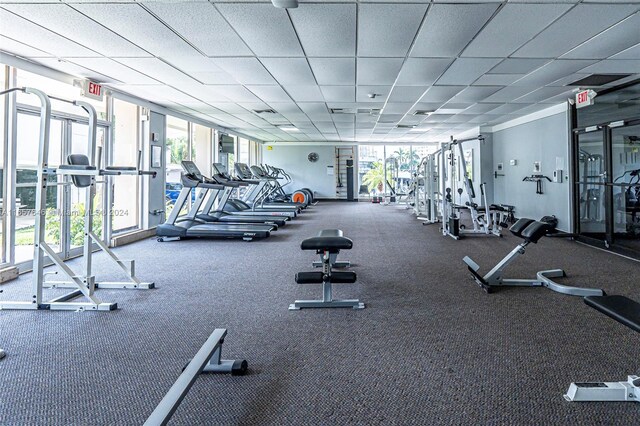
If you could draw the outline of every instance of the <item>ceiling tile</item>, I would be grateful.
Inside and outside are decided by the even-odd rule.
[[[301,110],[308,115],[320,115],[329,114],[325,103],[317,102],[310,102],[308,103],[299,103],[298,105]]]
[[[215,63],[216,59],[206,57],[194,51],[193,54],[185,55],[177,54],[163,57],[164,61],[186,73],[198,80],[206,84],[223,84],[221,85],[237,84],[238,81],[229,74],[218,67]]]
[[[479,77],[473,84],[475,86],[489,86],[493,85],[502,86],[506,86],[511,84],[524,76],[524,74],[486,74]]]
[[[390,58],[357,58],[357,85],[392,85],[396,79],[402,65],[402,59]]]
[[[356,4],[305,4],[303,7],[288,10],[301,43],[307,56],[338,57],[350,57],[355,56],[356,38]]]
[[[453,97],[458,93],[466,87],[463,86],[432,86],[425,94],[420,100],[421,103],[433,103],[440,102],[444,103]]]
[[[363,86],[359,85],[356,89],[356,101],[368,103],[384,101],[388,96],[391,91],[392,87],[391,85],[385,86]],[[377,95],[373,98],[369,97],[369,94],[374,94]]]
[[[323,102],[324,98],[321,92],[319,87],[317,85],[311,86],[291,86],[289,85],[284,87],[294,101],[299,102]]]
[[[279,86],[265,86],[261,85],[257,86],[247,85],[246,87],[258,97],[266,102],[290,102],[291,100],[288,94]]]
[[[571,49],[624,18],[637,10],[637,6],[631,5],[592,5],[580,4],[575,7],[518,50],[513,56],[520,57],[537,57],[554,58],[562,55]]]
[[[630,17],[592,38],[583,44],[577,47],[566,54],[561,58],[590,59],[603,59],[629,48],[640,42],[640,11]]]
[[[542,66],[550,61],[549,59],[519,58],[507,58],[493,68],[488,72],[491,74],[526,74]]]
[[[460,113],[465,115],[470,114],[484,114],[502,105],[501,103],[478,103],[468,108],[464,111]]]
[[[0,36],[0,44],[2,51],[26,58],[47,57],[52,57],[53,55],[20,42],[10,38],[2,36]]]
[[[68,61],[70,61],[86,68],[97,70],[101,70],[104,74],[128,84],[158,84],[161,82],[126,66],[107,58],[73,58]]]
[[[527,106],[526,104],[505,104],[491,111],[492,116],[493,115],[498,115],[509,114],[514,112]]]
[[[388,102],[385,106],[382,112],[384,116],[388,116],[390,114],[399,114],[403,115],[410,111],[414,103],[415,102]]]
[[[72,7],[137,45],[157,56],[168,56],[179,53],[184,54],[193,53],[194,49],[181,38],[140,6],[136,4],[108,3],[96,3],[92,4],[73,4]]]
[[[299,57],[304,55],[293,27],[285,9],[275,8],[270,3],[264,4],[220,3],[215,5],[244,41],[257,56],[288,56]]]
[[[493,94],[502,88],[501,86],[471,86],[466,88],[453,97],[450,102],[477,102],[482,101],[489,96]]]
[[[309,58],[309,63],[319,85],[355,85],[355,58]]]
[[[259,102],[260,100],[247,89],[240,85],[220,85],[216,86],[212,86],[216,92],[220,93],[229,99],[234,102]]]
[[[147,75],[166,84],[179,86],[183,84],[194,83],[200,83],[189,76],[168,64],[156,58],[118,58],[117,62],[127,66]]]
[[[528,104],[540,102],[551,97],[559,95],[563,93],[571,94],[573,87],[542,87],[534,91],[516,99],[511,102],[516,103],[528,103]]]
[[[289,113],[302,113],[301,108],[297,104],[292,101],[288,102],[269,102],[268,104],[274,109],[278,112],[282,114]],[[326,113],[326,107],[325,110]]]
[[[427,8],[425,4],[360,4],[358,11],[358,56],[384,57],[405,57],[418,29]]]
[[[639,59],[640,57],[640,43],[632,47],[612,56],[611,59]]]
[[[266,68],[281,85],[304,85],[311,86],[317,84],[309,66],[305,58],[262,58],[261,61]]]
[[[386,102],[407,102],[414,103],[421,98],[428,86],[400,86],[396,85],[393,89]]]
[[[146,52],[132,43],[73,9],[67,5],[59,3],[60,4],[7,4],[3,7],[45,28],[70,39],[94,51],[106,56],[117,56],[121,57],[130,56],[136,57],[151,56]]]
[[[321,86],[320,88],[324,97],[324,100],[328,102],[355,102],[355,86]]]
[[[210,2],[148,2],[144,5],[163,21],[184,37],[191,43],[208,56],[236,56],[251,55],[251,51]]]
[[[45,29],[22,18],[4,9],[0,9],[0,34],[28,45],[37,47],[49,53],[58,57],[96,57],[101,55],[76,43]]]
[[[456,57],[472,39],[497,9],[499,3],[491,4],[436,4],[431,7],[420,31],[410,55],[414,57]]]
[[[640,59],[632,60],[625,60],[607,59],[596,63],[580,70],[581,73],[602,73],[625,74],[631,74],[640,73]]]
[[[481,31],[463,52],[461,56],[470,57],[504,57],[508,56],[533,37],[548,25],[572,7],[566,4],[516,4],[508,3],[498,13]]]
[[[530,87],[522,87],[508,86],[485,98],[482,102],[509,102],[534,90],[534,88]]]
[[[556,60],[549,63],[527,75],[513,84],[515,86],[521,86],[540,87],[580,70],[585,67],[594,63],[594,60]]]
[[[277,83],[257,58],[251,58],[217,58],[213,59],[213,63],[219,68],[226,72],[242,84],[256,84],[272,85]]]
[[[33,60],[47,67],[52,68],[76,77],[80,77],[92,79],[92,80],[104,83],[122,83],[122,81],[98,72],[93,69],[87,68],[69,61],[55,58],[34,58]]]
[[[479,78],[482,75],[495,66],[501,60],[496,58],[458,58],[454,62],[437,81],[438,85],[469,85]]]
[[[428,59],[424,58],[408,58],[404,63],[398,77],[396,84],[407,86],[415,85],[416,86],[421,86],[432,85],[442,74],[452,62],[452,59],[444,59],[432,58]]]

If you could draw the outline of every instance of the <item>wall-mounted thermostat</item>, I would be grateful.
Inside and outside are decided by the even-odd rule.
[[[541,171],[541,162],[539,161],[537,161],[533,163],[533,172],[536,173],[540,173]]]
[[[514,160],[510,160],[510,165],[512,166],[516,166],[517,164],[517,160],[513,159]]]

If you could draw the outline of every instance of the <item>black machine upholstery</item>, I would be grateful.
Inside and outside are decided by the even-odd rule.
[[[90,165],[89,159],[86,155],[80,154],[70,154],[67,158],[68,165],[60,165],[58,169],[69,170],[96,170],[96,167]],[[71,175],[72,181],[74,186],[80,188],[90,187],[92,180],[91,176],[83,175]]]
[[[521,218],[516,221],[509,229],[512,234],[518,237],[522,238],[522,237],[521,233],[534,221],[533,219],[525,218]]]
[[[298,272],[295,277],[296,283],[301,284],[315,284],[322,283],[325,277],[323,272]],[[350,283],[355,283],[357,279],[356,273],[349,271],[332,271],[329,277],[327,277],[329,282],[333,284]]]
[[[316,237],[308,238],[302,241],[301,245],[301,249],[304,250],[329,251],[345,249],[352,249],[353,243],[351,239],[345,237],[335,236],[323,236],[321,237]]]
[[[625,325],[635,331],[640,333],[640,303],[626,297],[618,295],[612,295],[608,296],[588,296],[584,298],[584,302],[589,306],[617,321]]]
[[[339,229],[326,229],[319,232],[318,231],[317,237],[343,237],[343,231]]]
[[[555,229],[551,224],[544,222],[535,221],[530,224],[521,232],[521,236],[525,239],[530,242],[535,243],[541,238],[551,232]]]

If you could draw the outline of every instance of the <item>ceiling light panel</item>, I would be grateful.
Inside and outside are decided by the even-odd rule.
[[[195,50],[181,38],[153,16],[137,4],[109,3],[98,3],[82,4],[72,4],[73,8],[88,16],[126,39],[157,56],[168,56],[179,53],[186,54]]]
[[[309,63],[319,85],[351,85],[355,84],[355,58],[309,58]]]
[[[603,59],[629,48],[640,42],[640,11],[630,17],[592,38],[586,42],[562,56],[562,58],[583,59]]]
[[[143,4],[154,14],[197,47],[202,52],[209,56],[240,56],[253,54],[250,50],[210,2],[148,2]]]
[[[219,68],[226,72],[242,84],[254,84],[273,85],[277,83],[261,63],[257,59],[252,57],[253,58],[217,58],[213,59],[213,63]]]
[[[304,7],[288,10],[299,38],[307,56],[336,57],[355,57],[356,37],[356,4],[305,4]]]
[[[425,58],[408,58],[403,65],[398,77],[396,84],[407,86],[425,86],[432,85],[442,74],[453,61],[453,59]]]
[[[426,4],[361,4],[358,11],[358,56],[389,57],[405,57],[412,42],[427,8]]]
[[[421,103],[433,103],[440,102],[444,103],[453,97],[465,88],[464,86],[431,86],[420,100]]]
[[[285,9],[274,8],[271,3],[265,4],[219,3],[215,5],[248,46],[257,56],[272,57],[282,56],[297,57],[304,56],[299,42],[293,27]]]
[[[533,37],[569,9],[572,5],[564,4],[516,4],[508,3],[497,14],[480,32],[463,52],[462,57],[504,57],[508,56]]]
[[[457,58],[442,76],[438,79],[437,84],[440,85],[469,85],[497,64],[501,60],[496,58]]]
[[[435,4],[429,10],[422,28],[418,34],[415,44],[410,55],[414,57],[456,57],[489,19],[498,7],[500,3],[490,4]]]
[[[357,85],[391,85],[394,83],[402,64],[403,60],[399,58],[357,58]]]
[[[637,10],[637,6],[629,4],[614,5],[610,4],[594,5],[580,4],[556,21],[517,51],[513,56],[520,57],[543,57],[554,58],[560,56],[576,46],[623,19]]]
[[[0,9],[0,34],[7,37],[14,39],[31,46],[35,46],[49,53],[58,57],[96,57],[101,55],[84,47],[79,44],[69,40],[30,22],[4,9]]]
[[[147,52],[75,10],[65,4],[7,4],[3,7],[25,18],[30,20],[47,29],[53,31],[105,56],[124,57],[139,57],[150,56]]]
[[[266,68],[281,85],[304,85],[311,86],[317,83],[305,58],[262,58],[261,61]]]

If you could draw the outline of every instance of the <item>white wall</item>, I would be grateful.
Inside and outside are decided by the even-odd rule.
[[[559,230],[571,231],[570,206],[570,187],[568,182],[570,151],[568,112],[567,111],[493,133],[493,167],[497,168],[497,163],[503,163],[504,169],[500,173],[506,176],[494,178],[494,202],[514,205],[516,217],[526,217],[538,219],[546,215],[555,215],[559,220]],[[553,172],[556,168],[556,158],[561,158],[564,163],[564,178],[562,183],[543,182],[543,195],[536,194],[536,184],[532,182],[523,182],[522,179],[533,174],[533,162],[541,161],[541,174],[553,178]],[[516,160],[518,165],[510,166],[510,160]]]
[[[316,196],[320,198],[336,198],[335,175],[327,175],[327,166],[333,166],[335,162],[335,145],[283,145],[275,144],[273,145],[262,145],[262,162],[271,165],[284,169],[293,179],[293,183],[285,188],[288,193],[300,188],[306,187],[315,192]],[[315,151],[319,156],[319,160],[313,163],[307,160],[308,154]],[[267,146],[272,146],[271,150],[267,150]]]

